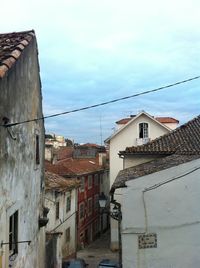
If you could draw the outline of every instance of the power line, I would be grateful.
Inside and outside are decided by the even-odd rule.
[[[7,127],[15,126],[18,125],[26,123],[35,121],[36,122],[42,120],[59,116],[71,113],[73,113],[98,107],[124,100],[136,97],[147,94],[162,90],[168,88],[172,87],[185,83],[195,80],[200,78],[200,76],[195,76],[197,77],[194,77],[180,81],[154,89],[141,92],[131,95],[119,98],[104,102],[76,109],[59,113],[54,114],[47,116],[45,116],[38,118],[22,121],[21,122],[9,123],[3,125],[1,124],[0,126]]]

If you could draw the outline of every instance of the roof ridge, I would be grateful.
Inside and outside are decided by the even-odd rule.
[[[0,78],[3,78],[7,72],[16,62],[24,50],[30,43],[35,36],[35,33],[33,29],[29,31],[15,32],[0,34]]]

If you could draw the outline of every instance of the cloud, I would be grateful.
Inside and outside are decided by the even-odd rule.
[[[44,114],[50,114],[70,110],[129,95],[145,90],[151,89],[181,80],[192,76],[199,75],[200,63],[200,22],[199,18],[200,2],[196,0],[159,1],[109,0],[96,1],[92,0],[69,0],[47,1],[32,0],[28,1],[21,0],[13,2],[11,7],[9,2],[4,1],[2,10],[9,10],[9,24],[6,11],[1,13],[1,32],[17,31],[35,29],[38,43],[43,95],[43,104]],[[72,137],[79,142],[91,141],[100,141],[99,126],[100,114],[102,118],[102,128],[104,137],[111,135],[113,123],[131,111],[133,114],[142,109],[154,115],[168,115],[176,117],[183,122],[191,118],[199,113],[200,100],[199,81],[193,82],[160,92],[132,99],[70,115],[46,120],[46,129],[59,134]]]

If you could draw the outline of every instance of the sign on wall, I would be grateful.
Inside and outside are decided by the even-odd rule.
[[[143,234],[138,236],[138,245],[139,249],[152,248],[157,248],[157,234],[155,233],[151,233],[149,234]]]

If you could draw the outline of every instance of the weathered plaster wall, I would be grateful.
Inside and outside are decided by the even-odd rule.
[[[8,128],[0,127],[0,228],[0,239],[4,242],[8,242],[9,238],[8,233],[9,229],[9,216],[17,210],[19,211],[18,228],[18,241],[31,240],[31,244],[24,243],[18,245],[18,255],[14,262],[12,267],[28,268],[35,267],[44,267],[44,243],[43,230],[39,230],[38,225],[39,214],[42,213],[43,175],[44,141],[44,128],[43,121],[38,121],[19,125]],[[10,122],[17,122],[40,117],[42,116],[42,108],[39,71],[36,44],[35,39],[27,48],[26,48],[17,62],[0,82],[0,120],[2,125],[2,117],[10,118]],[[40,151],[40,164],[36,166],[35,157],[35,137],[37,133],[39,135]],[[7,267],[8,263],[9,247],[4,245],[1,252],[3,260],[3,267]]]
[[[71,210],[67,212],[66,211],[67,198],[70,194],[70,192],[56,194],[58,195],[56,197],[54,191],[49,191],[46,193],[45,204],[50,210],[48,215],[49,221],[46,227],[46,231],[49,232],[61,232],[62,234],[60,238],[60,244],[62,255],[61,257],[65,257],[65,258],[76,253],[76,249],[76,204],[77,204],[76,189],[71,190]],[[70,241],[66,243],[66,231],[70,226]],[[59,219],[56,219],[56,202],[59,202]]]
[[[122,189],[123,196],[122,209],[123,220],[122,225],[123,268],[151,268],[189,268],[187,267],[195,268],[199,267],[200,259],[199,253],[200,249],[199,235],[200,221],[199,199],[200,193],[200,169],[194,170],[200,167],[200,159],[175,167],[127,182],[127,188]],[[138,249],[138,233],[157,233],[157,248]],[[143,193],[143,190],[156,184],[162,183],[180,176],[181,177],[164,184],[157,188],[147,191]],[[130,218],[130,211],[132,216]]]

